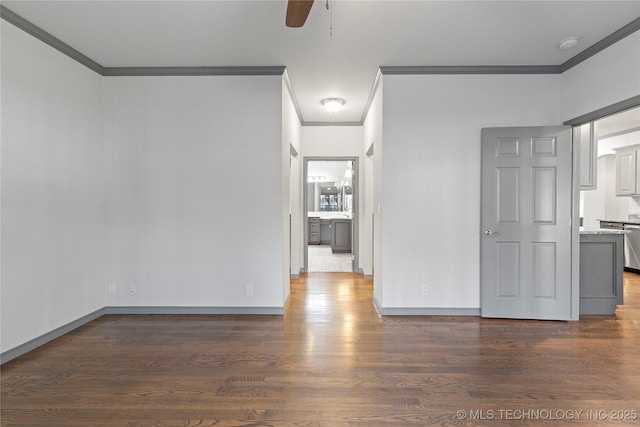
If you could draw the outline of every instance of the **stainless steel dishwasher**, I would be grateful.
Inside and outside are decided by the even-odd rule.
[[[624,229],[626,232],[624,238],[624,266],[631,269],[640,270],[640,225],[625,224]]]

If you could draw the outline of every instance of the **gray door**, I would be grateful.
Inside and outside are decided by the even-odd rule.
[[[572,152],[571,127],[532,127],[528,128],[487,128],[482,131],[481,274],[481,312],[483,317],[564,320],[570,320],[572,312],[572,258],[571,254],[572,236],[571,226],[572,204]]]

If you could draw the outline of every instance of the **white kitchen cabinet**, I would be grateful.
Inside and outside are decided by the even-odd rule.
[[[581,191],[592,190],[597,190],[597,130],[595,121],[573,128],[573,137],[577,147],[579,163],[579,179]]]
[[[616,196],[632,196],[640,194],[640,173],[638,173],[638,147],[634,146],[621,149],[616,151]]]

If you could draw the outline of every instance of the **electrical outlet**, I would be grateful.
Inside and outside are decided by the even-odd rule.
[[[129,289],[129,295],[136,295],[137,291],[135,286],[131,286]]]
[[[108,294],[116,294],[117,292],[117,284],[114,282],[110,282],[108,285]]]
[[[421,295],[425,296],[429,295],[429,285],[427,284],[422,284],[421,287]]]
[[[246,296],[254,296],[254,286],[251,284],[247,284],[246,287]]]

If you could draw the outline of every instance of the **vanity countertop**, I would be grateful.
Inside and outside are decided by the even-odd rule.
[[[621,234],[625,234],[629,232],[625,230],[608,229],[596,228],[588,228],[580,227],[580,234],[583,235],[589,234],[594,235],[602,235]]]
[[[315,211],[311,211],[307,213],[307,217],[311,218],[313,217],[323,219],[351,219],[351,218],[348,212],[338,211],[333,212]]]

